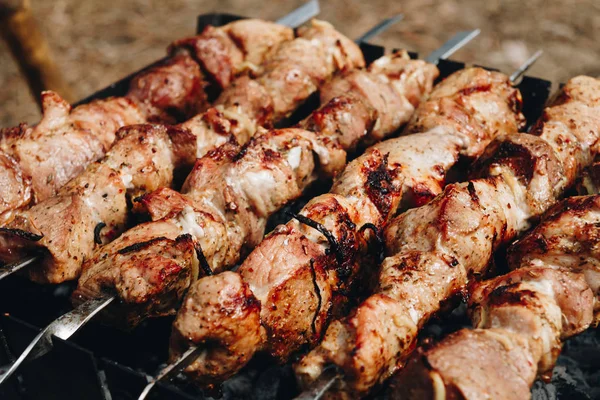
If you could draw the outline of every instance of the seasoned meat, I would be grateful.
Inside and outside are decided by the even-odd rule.
[[[20,259],[39,249],[45,250],[43,260],[27,270],[30,278],[37,282],[56,283],[77,278],[81,270],[81,265],[91,254],[97,242],[104,242],[114,239],[124,229],[127,219],[127,197],[131,200],[147,190],[150,191],[169,184],[173,178],[173,172],[178,163],[173,153],[170,135],[187,135],[189,141],[189,132],[166,128],[159,125],[134,125],[118,131],[121,137],[103,160],[88,167],[86,171],[63,187],[58,194],[18,214],[1,232],[0,258],[7,262]],[[25,232],[39,236],[40,240],[31,240],[20,233]]]
[[[509,132],[516,132],[523,118],[514,102],[516,89],[505,90],[506,96],[497,95],[495,89],[488,92],[489,103],[501,102],[493,108],[513,110],[505,113],[489,113],[490,106],[481,100],[470,102],[463,93],[450,94],[448,100],[459,104],[478,104],[467,110],[460,107],[466,126],[457,132],[452,115],[446,116],[451,123],[414,135],[388,140],[372,147],[351,163],[336,179],[330,193],[314,198],[302,210],[299,217],[277,228],[250,254],[237,271],[260,304],[260,322],[265,332],[260,345],[215,340],[224,347],[214,346],[215,338],[211,337],[205,360],[214,352],[216,356],[226,350],[232,355],[228,369],[221,365],[221,379],[234,373],[245,364],[236,361],[261,349],[283,361],[300,348],[316,344],[327,328],[329,319],[345,309],[351,295],[368,286],[370,268],[375,268],[370,247],[379,231],[397,212],[425,201],[441,191],[446,171],[455,164],[460,154],[468,154],[473,146],[479,146],[481,135],[468,135],[471,131],[486,132],[488,142],[496,136],[496,122],[499,118]],[[391,57],[377,62],[372,71],[363,74],[351,73],[344,76],[351,83],[335,82],[328,86],[333,93],[341,95],[332,99],[325,109],[336,111],[342,106],[348,109],[339,99],[344,97],[349,104],[359,99],[373,110],[358,115],[373,115],[369,125],[357,119],[352,124],[350,117],[339,119],[341,129],[337,129],[348,147],[356,143],[349,131],[369,128],[363,140],[376,140],[389,135],[410,118],[417,88],[424,88],[420,98],[427,96],[435,75],[428,75],[429,84],[424,84],[423,73],[432,67],[420,62],[423,69],[418,73],[414,63]],[[478,69],[469,69],[458,73],[473,77],[488,76],[491,87],[498,85],[510,86],[507,78],[500,80],[497,74]],[[208,329],[201,324],[206,318],[223,319],[212,310],[197,313],[198,330]],[[326,118],[316,113],[306,122],[313,126],[319,123],[326,127],[330,126]],[[216,377],[204,376],[192,366],[186,370],[201,382]],[[429,101],[425,101],[415,113],[430,112]],[[380,94],[373,92],[388,78],[387,88]],[[388,108],[395,111],[399,104],[405,106],[405,112],[388,113]],[[404,95],[403,87],[394,77],[407,86],[406,92],[411,94],[410,102]],[[436,93],[454,81],[449,80],[432,92]],[[392,70],[395,63],[404,65],[398,70]],[[188,318],[183,310],[177,318]],[[412,78],[408,80],[403,67]],[[195,338],[197,344],[205,343]],[[512,119],[505,118],[512,112]],[[414,131],[410,125],[406,131]]]
[[[154,122],[167,122],[171,123],[188,118],[200,112],[206,105],[208,100],[205,91],[206,83],[203,79],[199,66],[189,55],[181,54],[167,59],[165,62],[140,73],[131,80],[127,97],[133,100],[141,109],[147,121]]]
[[[400,368],[414,347],[418,331],[447,299],[466,290],[470,277],[485,274],[494,250],[513,239],[529,227],[531,219],[539,216],[551,206],[567,187],[574,183],[574,178],[599,150],[600,120],[592,98],[583,96],[578,100],[568,100],[547,109],[533,131],[536,135],[510,134],[490,145],[473,168],[474,178],[467,182],[450,185],[441,194],[428,204],[397,217],[386,227],[385,236],[388,256],[383,262],[377,278],[377,285],[372,295],[362,302],[349,316],[332,323],[321,344],[300,363],[301,377],[309,380],[317,376],[327,363],[335,363],[345,372],[345,378],[338,389],[352,395],[365,393]],[[549,324],[554,323],[557,308],[547,303],[545,297],[534,294],[522,300],[531,302],[531,306],[548,314]],[[546,322],[535,318],[525,323],[523,329],[538,329],[548,335]],[[519,293],[533,285],[523,277],[523,282],[508,288]],[[582,79],[575,79],[566,84],[565,91],[570,92],[586,82]],[[550,277],[551,273],[543,278],[555,289],[562,278]],[[543,351],[555,349],[551,343],[541,337]],[[575,139],[580,143],[576,149],[566,145]],[[580,278],[572,277],[573,285],[581,283]],[[508,315],[516,311],[503,309]],[[421,396],[428,390],[416,392]]]
[[[338,142],[337,130],[322,132],[296,128],[290,129],[263,131],[241,148],[233,144],[224,145],[200,159],[186,181],[181,194],[165,190],[148,195],[141,201],[157,223],[178,227],[181,233],[189,233],[195,238],[198,257],[204,274],[209,270],[217,272],[233,266],[262,239],[267,218],[289,201],[299,196],[306,187],[317,179],[332,176],[341,170],[345,163],[345,152]],[[111,261],[111,255],[123,247],[119,239],[98,251],[96,259],[88,262],[84,268],[90,271],[104,269],[120,269],[123,265]],[[94,285],[88,279],[93,279],[94,272],[84,272],[79,287]],[[349,141],[353,144],[366,134],[363,129],[354,133],[358,137]],[[398,64],[407,63],[407,59],[398,58]],[[100,265],[100,258],[110,260]],[[432,69],[431,82],[436,74]],[[84,290],[76,292],[76,296]]]
[[[300,29],[298,39],[282,44],[277,51],[262,67],[262,74],[255,80],[249,78],[237,80],[229,89],[224,91],[214,104],[226,107],[240,107],[246,114],[268,116],[277,122],[290,114],[336,72],[364,66],[364,59],[358,46],[338,32],[329,24],[322,21],[314,20],[311,25]]]
[[[294,33],[292,29],[272,22],[255,19],[242,19],[217,28],[208,25],[200,35],[176,41],[170,46],[170,53],[175,54],[184,52],[189,54],[200,63],[201,67],[218,86],[223,89],[229,86],[233,79],[243,71],[248,69],[253,72],[258,72],[264,60],[271,58],[281,44],[294,39]]]

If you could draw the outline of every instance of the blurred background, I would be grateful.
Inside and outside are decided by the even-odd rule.
[[[405,19],[375,39],[373,43],[427,53],[434,49],[459,30],[481,28],[483,34],[453,57],[457,60],[494,67],[509,73],[538,49],[543,49],[545,54],[530,71],[532,75],[559,82],[577,74],[600,75],[600,41],[596,38],[600,29],[600,2],[596,0],[570,0],[556,1],[534,0],[486,0],[408,0],[400,1],[378,0],[321,0],[321,18],[331,22],[341,31],[351,37],[356,37],[382,19],[399,12],[405,13]],[[30,0],[29,5],[32,14],[49,46],[51,55],[76,101],[165,55],[165,49],[172,40],[194,34],[197,14],[211,12],[225,12],[274,20],[305,2],[300,0],[118,0]],[[6,44],[0,40],[0,127],[8,127],[23,122],[36,122],[40,116],[37,105]],[[0,0],[6,4],[18,0]]]

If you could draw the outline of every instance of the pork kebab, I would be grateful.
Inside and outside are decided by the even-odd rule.
[[[389,256],[382,263],[375,292],[347,317],[332,323],[320,345],[301,361],[296,373],[307,382],[313,380],[327,363],[333,363],[343,370],[343,377],[336,388],[350,395],[363,394],[398,370],[414,348],[418,331],[443,302],[466,290],[470,278],[485,273],[494,250],[528,228],[531,220],[546,211],[575,179],[584,167],[590,164],[600,149],[600,118],[598,112],[600,81],[586,77],[578,77],[569,81],[552,107],[547,108],[530,134],[515,134],[492,143],[474,168],[476,178],[464,183],[449,185],[444,192],[427,205],[407,212],[392,221],[384,233]],[[444,364],[449,358],[444,358],[438,363],[428,365],[439,396],[453,393],[452,363]],[[535,351],[551,349],[542,336],[531,343]],[[489,316],[482,324],[492,324],[502,320],[503,307],[498,307],[498,318]],[[505,298],[499,290],[497,299],[519,299],[508,288]],[[509,348],[509,341],[496,336],[498,345],[505,343]],[[488,310],[493,313],[494,306],[490,302]]]
[[[464,329],[454,333],[428,350],[418,352],[398,378],[393,379],[393,396],[404,399],[455,398],[475,399],[480,398],[525,399],[530,397],[530,389],[536,377],[552,371],[562,346],[563,341],[598,323],[600,284],[598,277],[600,229],[600,195],[568,198],[550,210],[540,225],[509,249],[509,264],[513,272],[474,285],[469,302],[469,311],[476,330]]]
[[[207,90],[217,93],[221,89],[228,86],[234,77],[249,68],[253,71],[277,50],[280,44],[293,40],[294,34],[291,28],[263,20],[249,19],[233,22],[218,28],[209,26],[198,36],[177,41],[169,47],[170,56],[164,62],[133,77],[126,96],[93,101],[71,109],[70,105],[57,94],[50,91],[42,92],[43,118],[36,126],[23,125],[2,130],[0,136],[0,225],[10,221],[16,210],[21,210],[55,195],[63,185],[84,171],[89,164],[101,158],[112,145],[117,137],[116,132],[120,127],[150,121],[172,122],[190,118],[207,106]]]
[[[291,200],[300,196],[304,188],[317,179],[330,177],[343,168],[346,158],[346,150],[354,147],[363,138],[393,133],[408,119],[424,94],[428,93],[437,74],[435,66],[410,60],[405,52],[385,57],[364,70],[344,74],[325,85],[322,91],[324,105],[298,127],[266,131],[255,137],[244,147],[228,144],[220,147],[198,161],[179,193],[164,189],[150,194],[142,200],[152,217],[152,222],[139,225],[97,252],[86,264],[73,297],[75,304],[114,292],[123,302],[105,314],[109,318],[135,324],[145,317],[173,313],[190,285],[200,275],[208,275],[232,267],[263,238],[267,218]]]
[[[475,330],[464,329],[456,332],[427,350],[420,350],[409,362],[405,371],[392,381],[394,397],[405,398],[484,398],[525,399],[530,397],[530,389],[536,377],[546,375],[551,372],[561,351],[563,341],[597,324],[600,310],[599,254],[600,232],[600,195],[590,195],[565,199],[545,213],[541,223],[532,231],[508,248],[507,256],[510,273],[473,284],[470,289],[468,308]],[[600,85],[576,77],[581,93],[573,95],[574,83],[564,93],[573,101],[582,100],[597,111],[600,104]],[[584,187],[591,193],[597,193],[597,162],[586,170]],[[599,119],[595,117],[596,130],[600,129]],[[571,118],[579,117],[574,108]]]
[[[429,99],[420,105],[404,133],[412,135],[388,140],[371,148],[351,163],[335,181],[331,192],[311,200],[293,220],[276,228],[249,256],[237,271],[203,278],[193,285],[175,321],[171,348],[173,357],[177,357],[191,344],[206,346],[200,357],[185,370],[197,381],[208,384],[221,381],[239,370],[256,351],[263,350],[282,361],[301,348],[315,345],[324,333],[330,317],[339,315],[350,294],[355,295],[358,282],[365,284],[369,271],[368,259],[374,257],[367,246],[389,218],[404,209],[425,203],[442,190],[446,173],[461,156],[476,157],[494,137],[519,131],[524,119],[520,111],[521,98],[518,90],[514,89],[505,75],[476,68],[460,70],[443,81],[433,91]]]
[[[262,74],[254,79],[246,75],[232,81],[216,101],[214,107],[177,126],[157,125],[135,125],[122,128],[118,134],[120,138],[104,159],[89,166],[85,172],[70,182],[54,196],[15,216],[12,222],[0,230],[0,257],[7,262],[22,259],[36,250],[43,250],[43,259],[27,269],[29,277],[36,282],[57,283],[78,278],[82,263],[91,256],[95,246],[110,241],[123,231],[128,219],[129,201],[158,188],[171,186],[176,170],[186,167],[188,173],[197,158],[226,142],[231,141],[243,144],[256,132],[258,127],[279,121],[290,114],[336,72],[364,66],[364,59],[358,46],[335,30],[329,23],[314,20],[311,25],[300,29],[298,38],[281,44],[276,52],[261,66]]]

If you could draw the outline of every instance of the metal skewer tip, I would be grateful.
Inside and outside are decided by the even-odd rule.
[[[440,60],[445,59],[450,56],[472,40],[480,34],[480,29],[476,29],[469,31],[462,31],[456,34],[439,48],[426,57],[425,60],[430,63],[437,64]]]
[[[298,395],[294,400],[317,400],[321,399],[336,382],[342,377],[340,372],[337,367],[331,366],[325,368],[319,377],[310,388]]]
[[[194,361],[202,350],[199,346],[190,346],[176,361],[164,367],[158,375],[150,380],[138,398],[138,400],[142,400],[146,399],[148,395],[158,382],[168,378],[174,377],[182,371]]]
[[[11,264],[5,266],[0,269],[0,280],[1,280],[26,267],[36,261],[41,257],[37,255],[35,255],[26,258],[18,262]]]
[[[404,18],[404,14],[398,14],[386,19],[379,23],[364,34],[355,40],[355,43],[359,43],[365,42],[387,30],[392,25],[400,21]]]
[[[276,23],[290,27],[294,28],[299,26],[305,23],[320,13],[320,5],[318,0],[312,0],[307,3],[294,10],[285,16],[277,20]]]
[[[543,55],[543,50],[538,50],[529,58],[510,76],[510,80],[513,84],[517,82],[532,65]]]
[[[25,361],[31,361],[49,352],[53,348],[52,335],[61,339],[66,340],[74,334],[98,313],[112,302],[116,298],[113,296],[105,296],[100,298],[89,300],[82,304],[80,306],[56,319],[38,334],[21,354],[13,363],[0,368],[0,385],[6,381],[19,367]]]

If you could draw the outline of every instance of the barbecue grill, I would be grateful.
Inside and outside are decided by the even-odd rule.
[[[23,366],[0,391],[0,399],[135,399],[147,383],[147,375],[154,376],[167,360],[168,343],[173,317],[146,321],[131,332],[124,332],[92,322],[70,342],[55,338],[53,351],[38,359]],[[0,352],[0,365],[4,365],[14,360],[37,333],[38,329],[71,309],[69,298],[75,285],[70,283],[54,286],[40,286],[18,276],[12,276],[0,282],[0,337],[2,348]],[[257,357],[239,374],[225,382],[219,390],[211,392],[202,391],[182,378],[170,383],[159,383],[149,398],[156,399],[241,398],[292,399],[298,392],[290,365],[278,366],[265,357]],[[567,342],[551,380],[537,382],[532,391],[533,399],[585,399],[600,398],[600,340],[598,329],[590,330]],[[540,114],[550,93],[551,83],[541,79],[525,76],[518,85],[523,97],[524,112],[529,127]],[[444,322],[432,321],[422,333],[423,340],[438,339],[452,331],[469,324],[463,309],[459,307]],[[322,186],[313,188],[301,198],[272,217],[270,228],[289,219],[289,211],[296,212],[316,193],[323,193],[329,188]],[[132,75],[84,99],[79,104],[106,97],[124,95]],[[221,26],[244,17],[227,14],[205,14],[198,17],[198,33],[208,25]],[[463,63],[442,59],[438,64],[441,79],[464,67]],[[361,48],[369,63],[385,53],[383,47],[362,43]],[[310,101],[291,117],[293,123],[302,119],[315,104]],[[381,390],[374,398],[385,398],[385,390]],[[501,253],[498,257],[500,265],[503,259]]]

